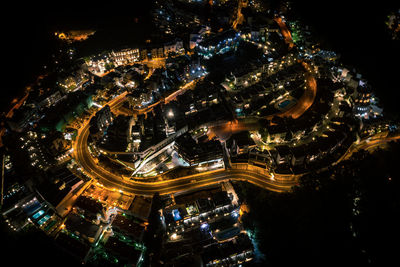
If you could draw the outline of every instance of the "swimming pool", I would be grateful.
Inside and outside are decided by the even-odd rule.
[[[53,220],[49,222],[47,226],[46,226],[44,230],[47,231],[51,229],[57,222],[56,220]]]
[[[174,209],[172,212],[173,216],[175,221],[181,220],[181,218],[180,213],[178,209]]]
[[[42,210],[40,210],[37,212],[32,216],[34,220],[35,219],[36,220],[37,219],[42,215],[44,214],[44,211]]]
[[[278,104],[279,109],[280,108],[284,108],[288,106],[292,101],[290,100],[285,100],[281,102]]]
[[[41,208],[41,204],[36,200],[32,201],[34,202],[31,202],[24,207],[24,211],[29,215],[33,214],[34,213]]]
[[[46,222],[50,217],[50,215],[47,215],[43,217],[43,218],[38,221],[38,223],[40,226]]]

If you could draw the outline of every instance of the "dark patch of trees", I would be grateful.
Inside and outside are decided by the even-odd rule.
[[[400,148],[400,143],[392,143],[387,150],[377,150],[373,154],[363,151],[357,153],[349,160],[320,173],[312,173],[302,178],[299,185],[290,193],[278,193],[266,191],[247,183],[241,183],[235,184],[240,199],[244,200],[250,207],[250,213],[245,213],[242,218],[245,228],[253,234],[261,252],[265,255],[266,262],[259,263],[274,266],[282,266],[288,264],[313,264],[326,265],[343,263],[358,266],[370,263],[378,265],[387,266],[400,261],[397,256],[396,249],[400,234],[398,226],[400,222],[400,180],[397,164],[399,160]]]

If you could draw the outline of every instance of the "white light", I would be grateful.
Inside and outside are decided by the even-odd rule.
[[[93,102],[93,105],[99,108],[101,108],[103,107],[99,104],[95,102]]]

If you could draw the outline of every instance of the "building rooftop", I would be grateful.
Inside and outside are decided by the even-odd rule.
[[[206,264],[215,260],[222,260],[231,256],[235,254],[238,254],[244,251],[251,250],[253,249],[252,243],[246,234],[241,234],[234,240],[222,243],[216,243],[206,247],[203,252],[202,257],[203,263]]]
[[[77,214],[73,213],[70,213],[67,218],[66,222],[65,223],[66,227],[69,231],[73,233],[77,233],[80,236],[85,237],[91,239],[95,237],[98,230],[99,230],[99,226],[92,223],[86,220]]]
[[[65,233],[61,232],[60,232],[55,240],[57,245],[61,246],[60,247],[68,252],[80,260],[83,260],[89,251],[91,247],[87,244],[82,242],[77,239],[72,237]]]
[[[148,216],[149,216],[152,204],[152,198],[150,198],[142,196],[135,196],[128,210],[130,212],[135,216],[140,218],[144,220],[147,220]]]
[[[135,263],[136,264],[139,259],[141,254],[140,250],[135,249],[135,247],[123,242],[116,237],[110,237],[104,246],[105,250],[118,257],[126,260],[131,263]]]
[[[83,210],[84,210],[85,213],[96,214],[103,214],[104,210],[104,208],[102,204],[96,200],[88,197],[82,196],[80,196],[77,200],[74,205],[75,206]]]
[[[115,229],[135,238],[137,240],[141,240],[143,233],[145,229],[145,226],[140,224],[136,222],[131,218],[128,218],[128,216],[123,214],[118,213],[115,217],[112,223],[113,230],[114,229]]]
[[[231,29],[230,29],[214,36],[208,38],[204,40],[199,44],[204,47],[213,46],[217,46],[218,44],[219,43],[226,40],[226,39],[231,38],[231,39],[235,38],[237,33],[235,30]]]

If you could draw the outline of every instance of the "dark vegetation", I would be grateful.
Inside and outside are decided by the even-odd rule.
[[[301,179],[299,186],[293,189],[292,193],[276,193],[263,190],[247,183],[234,184],[241,199],[250,206],[250,213],[245,213],[242,219],[245,227],[254,236],[260,250],[265,256],[265,262],[259,262],[260,266],[267,263],[271,266],[282,266],[288,264],[317,264],[321,266],[344,263],[350,266],[362,266],[369,263],[379,266],[389,266],[399,262],[396,250],[400,234],[398,226],[400,221],[400,197],[398,193],[400,186],[400,178],[397,164],[400,147],[400,143],[394,143],[386,150],[377,150],[373,154],[363,151],[357,153],[351,159],[336,166],[325,172],[310,174]]]

